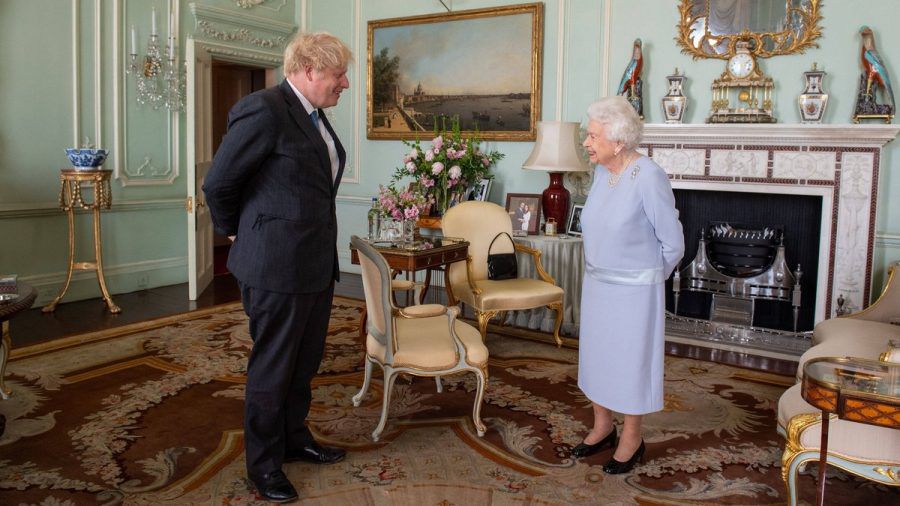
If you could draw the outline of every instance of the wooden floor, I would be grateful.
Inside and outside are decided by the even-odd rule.
[[[42,313],[39,307],[32,308],[9,322],[13,349],[76,334],[105,329],[223,304],[240,300],[240,292],[236,281],[231,275],[218,275],[196,301],[188,301],[188,287],[186,283],[113,296],[115,303],[123,309],[119,315],[109,314],[101,298],[59,304],[53,313]],[[666,342],[666,354],[710,361],[781,374],[793,375],[797,366],[796,362],[710,348]],[[359,275],[342,273],[342,281],[336,285],[335,294],[360,299],[364,296]]]

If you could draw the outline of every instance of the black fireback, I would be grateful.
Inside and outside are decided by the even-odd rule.
[[[787,263],[793,272],[799,263],[803,272],[801,279],[802,297],[797,331],[812,330],[814,320],[821,226],[822,197],[818,196],[674,189],[674,193],[684,230],[686,251],[679,268],[683,267],[694,259],[702,230],[712,222],[729,222],[759,226],[779,227],[782,231]],[[754,326],[791,331],[793,326],[793,315],[790,303],[785,302],[757,300]],[[680,298],[678,315],[708,319],[711,294],[682,291]],[[667,284],[667,308],[672,311],[671,277]]]

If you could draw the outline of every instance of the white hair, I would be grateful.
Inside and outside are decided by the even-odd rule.
[[[612,96],[603,98],[591,104],[587,110],[588,119],[604,124],[607,140],[615,142],[622,142],[625,149],[633,149],[639,145],[643,135],[643,122],[628,100],[621,96]]]

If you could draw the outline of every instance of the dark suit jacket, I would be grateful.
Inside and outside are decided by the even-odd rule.
[[[336,243],[337,225],[335,198],[346,159],[345,152],[330,124],[320,110],[320,118],[334,139],[339,157],[339,168],[336,179],[332,178],[331,165],[325,141],[286,80],[281,85],[256,92],[241,99],[230,111],[228,130],[214,158],[212,167],[203,185],[216,233],[237,237],[230,250],[227,267],[241,283],[270,291],[286,293],[310,293],[324,290],[339,277]]]

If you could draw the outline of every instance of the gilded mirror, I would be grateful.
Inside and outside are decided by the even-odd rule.
[[[676,40],[682,48],[682,52],[689,54],[694,58],[710,58],[727,59],[734,55],[737,40],[747,40],[754,55],[764,58],[779,55],[801,53],[808,47],[819,47],[814,41],[821,36],[820,15],[821,0],[682,0],[679,7],[680,18]]]

